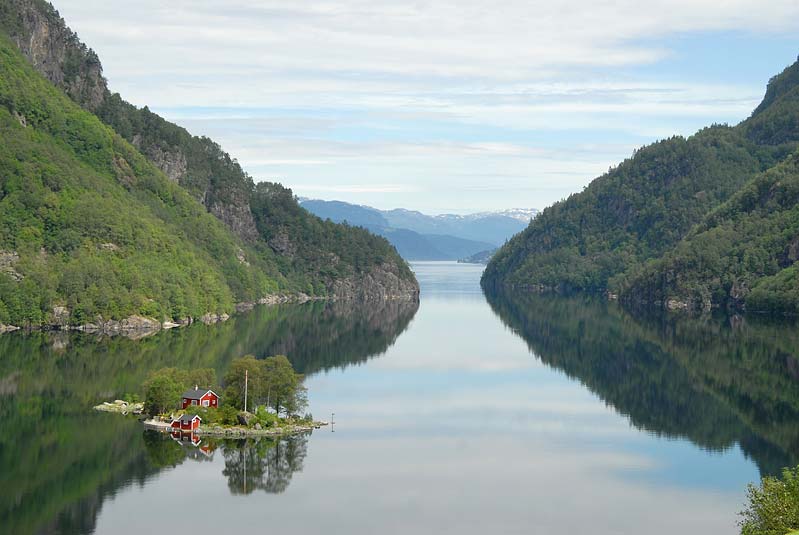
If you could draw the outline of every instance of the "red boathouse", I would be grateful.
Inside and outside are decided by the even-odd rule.
[[[219,396],[211,390],[207,389],[199,389],[196,385],[195,388],[184,392],[182,396],[182,408],[184,409],[191,405],[207,407],[219,407]]]
[[[184,414],[179,419],[174,419],[171,423],[171,427],[175,429],[179,429],[183,431],[192,431],[197,429],[200,425],[201,419],[198,415],[194,415]]]

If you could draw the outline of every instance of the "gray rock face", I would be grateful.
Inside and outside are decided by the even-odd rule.
[[[161,147],[153,145],[145,147],[141,147],[141,141],[140,136],[135,136],[132,144],[142,152],[172,181],[179,182],[186,177],[188,166],[186,156],[180,150],[164,151]]]
[[[287,233],[284,229],[280,229],[268,242],[268,244],[276,253],[289,259],[293,258],[296,252],[296,247],[291,241]]]
[[[52,312],[52,316],[51,323],[61,329],[67,328],[69,322],[70,313],[66,306],[54,306]]]
[[[249,200],[244,194],[235,194],[231,200],[226,202],[203,203],[210,212],[241,238],[248,241],[254,241],[258,239],[259,235],[250,207]]]
[[[400,276],[398,266],[391,264],[382,264],[361,275],[355,275],[344,279],[333,281],[330,291],[335,299],[348,299],[368,301],[375,300],[397,300],[416,301],[419,297],[419,289],[414,280],[405,279]]]
[[[110,335],[122,335],[132,338],[139,338],[153,334],[161,329],[161,322],[150,318],[135,315],[121,320],[104,320],[98,317],[96,323],[88,323],[77,327],[74,329],[86,332],[98,333]]]
[[[201,322],[207,325],[226,321],[231,317],[229,315],[224,313],[222,314],[207,313],[202,316],[199,319]]]
[[[8,0],[21,19],[16,31],[11,36],[14,42],[39,72],[54,84],[62,89],[72,98],[92,111],[96,111],[104,102],[107,92],[107,86],[102,74],[102,67],[95,53],[83,45],[72,31],[61,23],[58,16],[41,9],[36,0]]]
[[[4,251],[0,250],[0,272],[8,276],[15,281],[20,281],[25,277],[15,270],[15,265],[19,260],[19,255],[14,251]]]
[[[237,414],[237,419],[240,425],[243,425],[249,427],[251,422],[253,421],[255,417],[252,413],[242,411]]]

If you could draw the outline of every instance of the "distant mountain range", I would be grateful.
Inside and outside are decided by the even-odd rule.
[[[433,216],[406,209],[380,210],[372,207],[336,201],[301,199],[300,204],[307,210],[323,219],[363,227],[388,239],[395,247],[403,258],[410,260],[455,260],[465,258],[484,251],[492,251],[516,234],[522,231],[539,212],[535,209],[511,209],[494,212],[485,212],[465,215],[447,214]]]

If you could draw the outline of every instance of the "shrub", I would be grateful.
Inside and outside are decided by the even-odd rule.
[[[747,508],[740,514],[743,518],[740,523],[742,535],[784,535],[795,530],[799,529],[799,466],[794,469],[783,469],[782,479],[769,476],[762,478],[760,487],[749,484],[747,495],[749,503]]]
[[[255,418],[257,422],[261,424],[262,428],[271,427],[278,423],[279,417],[275,414],[267,410],[266,406],[259,406],[256,410],[255,414]]]

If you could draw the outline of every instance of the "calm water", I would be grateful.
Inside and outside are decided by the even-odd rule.
[[[7,336],[0,338],[0,526],[2,533],[133,533],[178,531],[196,513],[197,528],[220,534],[240,530],[291,533],[450,533],[734,534],[747,483],[799,460],[799,337],[796,326],[739,318],[632,317],[610,304],[590,300],[532,296],[484,295],[479,287],[480,266],[447,263],[421,263],[413,265],[422,286],[421,305],[393,304],[361,308],[324,304],[262,308],[218,326],[196,326],[138,341],[60,335]],[[230,359],[248,352],[261,356],[284,352],[307,377],[311,409],[317,419],[335,419],[335,426],[286,440],[179,442],[163,435],[143,433],[137,421],[88,411],[97,401],[135,391],[150,370],[166,366],[212,366],[223,371]]]

